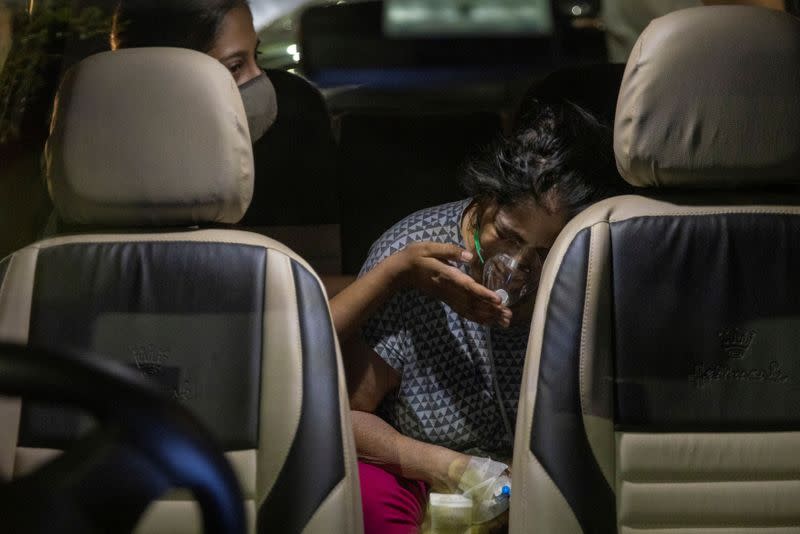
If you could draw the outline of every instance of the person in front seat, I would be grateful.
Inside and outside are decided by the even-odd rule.
[[[110,40],[112,49],[161,46],[185,48],[203,52],[220,61],[231,73],[239,87],[247,115],[252,143],[256,143],[276,120],[277,110],[275,90],[268,78],[256,62],[258,40],[253,23],[252,14],[247,0],[121,0],[115,9],[113,26]]]
[[[110,37],[111,49],[116,50],[130,48],[163,46],[191,49],[205,53],[218,60],[230,71],[239,88],[247,116],[251,140],[254,144],[267,131],[277,118],[277,100],[274,88],[265,74],[256,63],[256,53],[258,41],[253,25],[251,11],[247,0],[120,0],[116,5]],[[56,235],[63,230],[63,225],[54,210],[39,235],[44,236]]]
[[[257,62],[258,39],[247,0],[118,0],[111,39],[113,49],[153,46],[189,48],[208,54],[228,68],[239,86],[247,114],[255,167],[255,182],[251,204],[238,225],[260,233],[272,234],[275,227],[291,227],[291,232],[279,234],[286,244],[308,255],[317,255],[315,268],[337,272],[336,259],[327,257],[331,252],[321,251],[313,238],[316,225],[338,223],[338,204],[336,181],[336,144],[326,103],[321,93],[309,82],[297,74],[279,69],[262,70]],[[308,210],[309,203],[318,205],[318,209]]]
[[[610,132],[594,118],[573,104],[550,104],[538,106],[523,128],[471,167],[464,183],[471,198],[417,212],[392,227],[373,246],[358,281],[331,300],[336,329],[344,343],[355,438],[358,452],[366,533],[416,533],[425,513],[428,490],[450,492],[464,489],[463,476],[468,466],[487,458],[502,461],[511,457],[513,426],[540,262],[568,220],[588,205],[618,191],[619,179],[614,169]],[[504,307],[498,295],[481,286],[483,265],[498,253],[527,250],[529,285],[535,289],[511,307]],[[361,321],[365,321],[360,336],[354,334]]]

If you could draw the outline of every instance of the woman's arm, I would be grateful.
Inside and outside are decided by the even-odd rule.
[[[470,460],[470,456],[439,446],[425,443],[403,435],[379,417],[371,413],[354,410],[351,414],[358,456],[368,462],[380,465],[391,472],[409,479],[424,481],[436,491],[452,492],[457,489],[460,477]]]
[[[397,254],[388,257],[379,263],[371,270],[355,280],[333,297],[330,301],[331,312],[335,329],[341,344],[347,341],[357,332],[366,320],[372,315],[396,292],[401,288],[402,261]]]
[[[345,359],[355,441],[359,457],[384,467],[390,471],[407,478],[424,481],[434,488],[446,491],[454,491],[469,460],[469,456],[438,446],[425,443],[403,435],[382,419],[373,413],[386,395],[396,390],[400,382],[400,375],[360,339],[347,344],[348,355]]]
[[[464,263],[472,259],[471,253],[453,244],[435,243],[412,243],[402,250],[386,258],[334,297],[330,302],[333,320],[340,342],[346,341],[361,327],[365,320],[381,307],[395,292],[405,288],[414,288],[446,302],[460,315],[480,323],[508,326],[511,319],[511,311],[501,305],[499,297],[448,262]]]

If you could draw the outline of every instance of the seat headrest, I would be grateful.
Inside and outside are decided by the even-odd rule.
[[[614,148],[620,173],[631,185],[724,188],[800,182],[800,20],[782,12],[751,6],[715,6],[684,9],[653,21],[641,35],[628,61],[617,105],[614,138]]]
[[[66,224],[114,226],[163,226],[238,222],[252,198],[254,168],[247,119],[239,91],[232,76],[222,64],[203,53],[177,48],[140,48],[101,53],[86,59],[71,69],[62,82],[56,100],[46,152],[48,189],[60,217]]]

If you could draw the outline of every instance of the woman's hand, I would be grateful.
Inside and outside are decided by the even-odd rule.
[[[430,467],[425,480],[434,492],[452,493],[458,491],[458,485],[464,471],[469,463],[471,456],[442,447],[438,447],[430,450]]]
[[[417,289],[448,304],[455,312],[470,320],[483,324],[508,327],[511,321],[512,313],[508,308],[500,304],[501,300],[495,293],[477,282],[449,262],[464,264],[472,261],[472,253],[453,244],[422,242],[413,243],[385,260],[394,264],[398,274],[397,281],[401,287]]]

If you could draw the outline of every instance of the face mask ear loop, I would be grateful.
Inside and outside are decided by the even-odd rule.
[[[477,254],[481,264],[482,265],[486,264],[483,256],[479,238],[479,234],[480,230],[478,226],[474,232],[474,238],[475,250]]]

